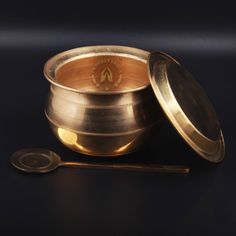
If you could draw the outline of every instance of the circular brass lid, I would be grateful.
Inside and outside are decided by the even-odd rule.
[[[157,52],[152,52],[149,57],[149,74],[151,85],[160,104],[170,121],[185,141],[199,154],[208,161],[215,162],[220,162],[224,157],[225,150],[224,139],[217,116],[213,107],[208,98],[202,89],[193,78],[191,74],[181,65],[174,59],[165,53]]]

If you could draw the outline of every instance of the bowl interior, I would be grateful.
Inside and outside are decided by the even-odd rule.
[[[110,55],[100,55],[98,56],[93,56],[82,58],[67,62],[62,65],[56,70],[55,75],[55,81],[60,84],[64,86],[82,91],[91,92],[108,92],[119,91],[123,92],[127,90],[135,90],[140,88],[145,87],[149,84],[147,65],[145,61],[137,58],[124,56]]]

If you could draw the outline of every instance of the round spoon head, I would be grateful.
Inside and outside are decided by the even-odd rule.
[[[61,161],[60,157],[54,152],[50,150],[44,149],[34,148],[30,148],[32,149],[23,149],[13,153],[10,159],[11,164],[16,168],[22,171],[30,173],[46,173],[54,170],[60,165]]]

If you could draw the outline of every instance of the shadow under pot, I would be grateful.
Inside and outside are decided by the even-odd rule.
[[[147,62],[148,60],[149,52],[134,48],[119,46],[92,46],[73,49],[59,54],[47,61],[44,68],[44,74],[51,84],[50,91],[45,112],[53,132],[56,136],[64,145],[73,150],[82,153],[94,156],[116,156],[126,154],[134,151],[144,144],[154,129],[158,126],[163,114],[151,87],[149,79]]]

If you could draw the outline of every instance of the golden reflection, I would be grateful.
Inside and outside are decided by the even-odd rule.
[[[77,143],[78,138],[77,134],[70,131],[62,128],[58,128],[58,135],[63,143],[64,143],[68,145],[73,145],[81,150],[86,152],[90,152],[92,150],[87,149],[81,145]]]
[[[77,135],[74,133],[70,131],[66,130],[62,128],[58,128],[58,134],[60,138],[65,144],[74,145],[77,143]]]
[[[136,138],[135,138],[127,144],[115,150],[116,153],[119,153],[124,151],[132,145],[130,144],[133,144]]]
[[[75,133],[71,131],[67,130],[63,128],[58,128],[57,131],[59,137],[62,142],[66,145],[71,146],[72,149],[74,149],[82,151],[85,153],[89,154],[91,153],[91,149],[86,148],[80,144],[79,145],[78,134]],[[136,138],[133,138],[131,141],[124,145],[114,150],[114,148],[110,154],[111,156],[115,155],[119,155],[121,153],[125,152],[131,148],[134,144],[136,140]]]

